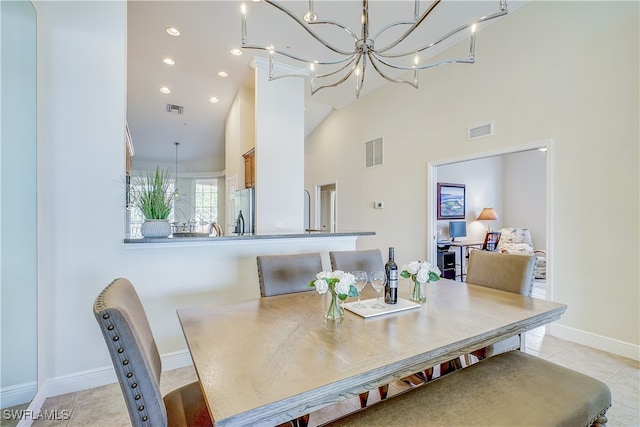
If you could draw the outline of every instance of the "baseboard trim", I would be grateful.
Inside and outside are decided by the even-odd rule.
[[[7,408],[23,404],[32,400],[37,391],[37,381],[30,382],[11,386],[0,389],[0,402],[2,402],[2,408]]]
[[[554,323],[550,325],[549,333],[554,336],[573,342],[593,348],[625,357],[633,360],[640,361],[640,346],[611,338],[587,332],[559,324]]]
[[[27,411],[32,414],[39,413],[46,398],[85,390],[118,382],[112,365],[94,369],[57,377],[45,380],[35,395]],[[192,365],[192,359],[187,349],[165,354],[161,356],[163,371],[171,370]],[[18,427],[30,427],[33,421],[23,419],[18,423]],[[32,390],[35,392],[35,382]],[[30,397],[22,402],[29,401]]]

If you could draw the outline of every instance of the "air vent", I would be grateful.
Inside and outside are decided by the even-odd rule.
[[[493,136],[494,132],[494,123],[492,122],[490,123],[474,127],[468,129],[468,140],[473,140],[484,137],[489,136]]]
[[[167,104],[167,112],[172,113],[176,113],[182,115],[184,111],[184,107],[182,106],[171,104]]]
[[[383,138],[377,138],[377,139],[365,142],[365,164],[366,168],[382,165],[383,163]]]

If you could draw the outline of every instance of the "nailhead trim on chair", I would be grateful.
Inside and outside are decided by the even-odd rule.
[[[126,372],[126,377],[129,379],[129,387],[133,390],[137,388],[137,382],[132,371],[127,372],[125,370],[129,363],[129,358],[126,353],[126,349],[119,345],[119,333],[114,325],[110,321],[110,313],[104,313],[101,317],[103,320],[101,329],[106,338],[112,338],[104,340],[113,348],[115,354],[121,363],[119,365],[123,367],[122,370]],[[125,392],[124,395],[129,407],[129,400],[132,396],[135,401],[131,401],[132,406],[137,408],[141,415],[141,419],[144,423],[148,421],[148,415],[145,409],[144,397],[139,394],[133,396]],[[99,294],[96,303],[96,307],[101,311],[106,309],[104,302],[104,295],[107,290],[117,279],[116,279]]]

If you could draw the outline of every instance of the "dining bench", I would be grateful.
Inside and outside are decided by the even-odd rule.
[[[607,385],[597,379],[519,351],[511,351],[487,359],[396,395],[325,424],[325,426],[365,426],[369,427],[398,425],[407,426],[530,426],[538,425],[589,426],[599,427],[607,424],[606,412],[611,405],[611,392]]]

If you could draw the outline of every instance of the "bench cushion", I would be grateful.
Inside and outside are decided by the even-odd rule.
[[[397,425],[412,426],[468,426],[472,425],[513,426],[553,425],[562,426],[589,426],[611,406],[611,395],[608,386],[594,378],[519,351],[511,351],[487,359],[443,377],[392,397],[327,424],[333,426],[365,426],[369,427]]]

